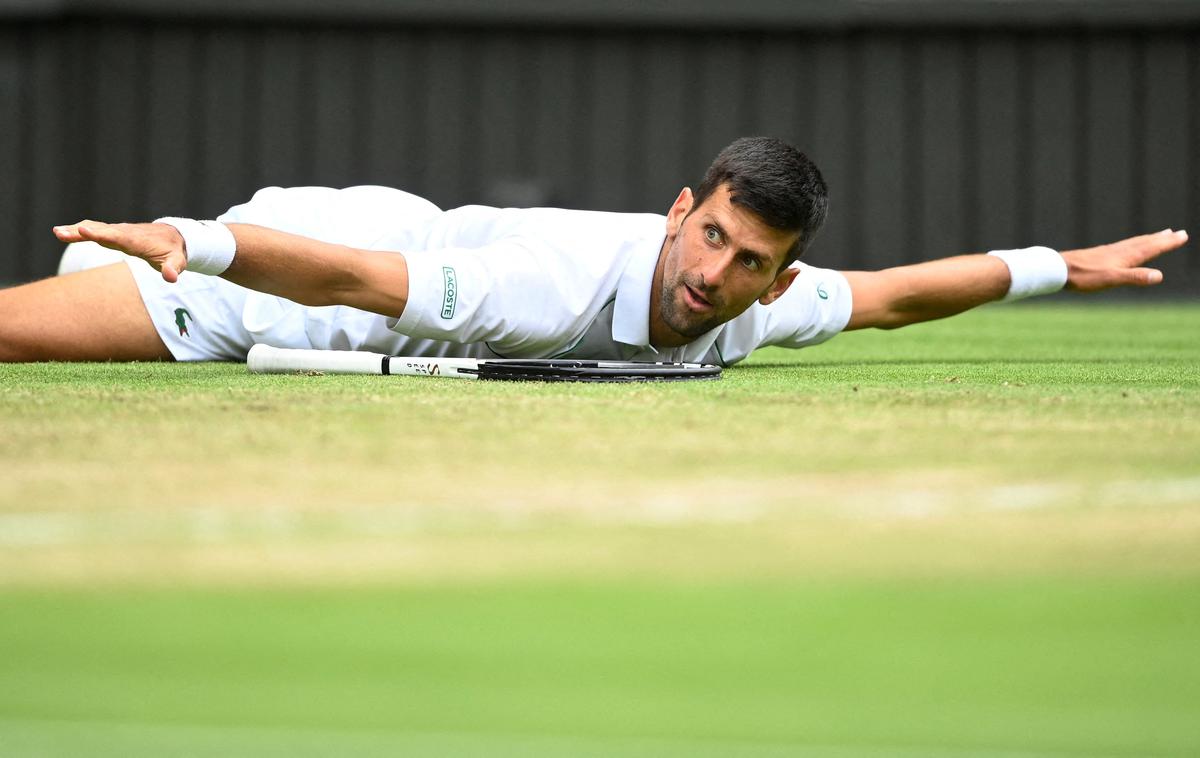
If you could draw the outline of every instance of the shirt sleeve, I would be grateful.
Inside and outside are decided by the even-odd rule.
[[[726,365],[737,363],[759,347],[774,346],[797,348],[819,344],[841,332],[849,322],[852,308],[852,298],[848,280],[839,272],[796,263],[799,273],[788,289],[777,301],[765,306],[758,303],[726,325],[717,341],[718,357]]]
[[[587,260],[572,261],[585,270],[569,270],[568,260],[537,240],[517,236],[477,248],[448,248],[423,251],[406,256],[409,279],[409,298],[401,318],[387,321],[390,329],[411,337],[467,343],[486,342],[496,354],[513,357],[543,357],[570,343],[595,310],[594,287],[582,286],[604,272],[588,270]]]
[[[771,345],[796,348],[819,344],[840,333],[848,324],[852,309],[852,295],[848,281],[840,272],[797,263],[800,272],[789,288],[779,300],[763,308],[767,315],[761,346]]]

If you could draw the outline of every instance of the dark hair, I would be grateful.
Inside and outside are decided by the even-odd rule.
[[[771,228],[800,233],[788,254],[785,265],[797,260],[813,240],[826,219],[828,208],[827,187],[818,169],[810,159],[794,147],[780,140],[766,137],[742,137],[721,151],[707,171],[694,196],[693,208],[697,208],[722,185],[727,185],[732,203],[751,211]]]

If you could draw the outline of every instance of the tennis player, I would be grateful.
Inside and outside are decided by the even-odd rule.
[[[1163,274],[1143,264],[1186,243],[1186,232],[1169,230],[1088,249],[1059,252],[1043,247],[968,255],[871,272],[828,270],[799,261],[824,221],[828,207],[825,182],[809,158],[780,140],[744,137],[720,153],[695,191],[684,188],[665,216],[544,209],[505,209],[471,206],[445,211],[409,193],[381,187],[264,189],[212,222],[170,217],[146,224],[110,224],[88,221],[54,228],[59,239],[70,244],[58,277],[0,291],[0,359],[11,361],[66,360],[243,360],[253,343],[299,348],[367,350],[395,355],[680,361],[733,365],[761,346],[803,347],[823,342],[844,330],[895,327],[948,316],[990,301],[1050,293],[1066,288],[1083,291],[1158,284]]]

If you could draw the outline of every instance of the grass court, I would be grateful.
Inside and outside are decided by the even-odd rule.
[[[28,756],[781,756],[978,758],[1200,755],[1200,306],[1047,303],[993,307],[900,331],[846,334],[817,349],[762,351],[717,382],[630,386],[510,384],[380,377],[252,376],[233,364],[0,365],[0,754]]]

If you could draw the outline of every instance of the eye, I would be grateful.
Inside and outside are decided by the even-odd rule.
[[[705,236],[707,241],[712,244],[716,245],[721,243],[722,239],[720,231],[715,226],[707,226],[705,229]]]
[[[742,258],[742,263],[749,271],[758,271],[761,265],[759,259],[750,255],[744,255]]]

